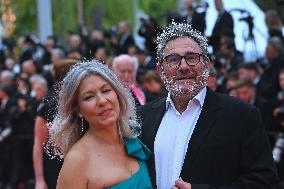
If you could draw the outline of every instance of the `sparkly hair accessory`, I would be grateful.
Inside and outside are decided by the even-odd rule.
[[[184,23],[176,23],[173,19],[171,23],[172,24],[170,24],[164,28],[162,32],[157,36],[157,53],[158,65],[162,60],[163,56],[165,47],[168,42],[175,39],[179,37],[188,37],[194,40],[200,47],[204,55],[207,56],[208,52],[207,50],[208,46],[207,42],[207,38],[200,33],[200,32],[193,28],[190,24]]]

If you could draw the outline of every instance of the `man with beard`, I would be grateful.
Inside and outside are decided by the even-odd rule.
[[[187,24],[179,24],[172,22],[157,38],[157,51],[158,63],[157,68],[163,80],[168,91],[167,96],[153,101],[140,108],[139,112],[142,122],[142,139],[155,155],[148,161],[149,172],[153,185],[160,189],[176,188],[181,189],[238,189],[242,188],[259,189],[265,189],[272,188],[278,180],[271,153],[259,112],[256,108],[231,97],[214,92],[206,87],[210,62],[207,55],[207,39]]]

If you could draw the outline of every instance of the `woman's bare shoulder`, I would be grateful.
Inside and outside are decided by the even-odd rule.
[[[83,146],[82,148],[76,147],[77,145],[71,148],[65,156],[64,158],[64,162],[59,175],[57,183],[57,189],[65,188],[76,189],[87,188],[88,182],[88,175],[86,171],[88,167],[89,157],[85,154],[85,150]]]

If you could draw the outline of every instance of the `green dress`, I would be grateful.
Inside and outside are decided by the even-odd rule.
[[[138,162],[140,169],[130,177],[123,181],[117,184],[107,188],[108,189],[152,189],[152,187],[149,176],[146,164],[146,161],[151,154],[150,150],[139,140],[139,139],[136,138],[132,139],[126,139],[125,145],[128,155],[134,157]]]

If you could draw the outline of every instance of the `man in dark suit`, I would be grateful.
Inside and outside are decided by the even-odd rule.
[[[121,54],[127,54],[127,50],[129,46],[134,45],[135,45],[135,42],[133,37],[131,33],[130,34],[130,30],[128,22],[124,21],[121,21],[119,24],[119,31],[120,35],[117,47],[118,55]]]
[[[17,111],[17,105],[15,99],[13,99],[13,92],[14,92],[12,87],[7,85],[3,85],[1,82],[0,87],[0,188],[5,188],[4,184],[5,185],[7,185],[10,180],[12,174],[11,169],[11,151],[12,153],[11,146],[13,141],[11,141],[11,135],[14,127],[13,122],[14,116]]]
[[[142,125],[142,141],[155,153],[148,163],[149,172],[153,185],[160,189],[176,188],[181,189],[242,189],[246,188],[253,189],[270,189],[277,181],[277,175],[271,152],[261,119],[259,111],[254,107],[231,97],[216,93],[206,87],[208,78],[209,60],[207,54],[207,46],[206,38],[187,24],[179,24],[172,22],[157,38],[158,45],[157,50],[158,63],[157,68],[163,80],[168,91],[168,96],[155,100],[139,109]]]
[[[213,29],[212,34],[210,38],[210,44],[212,45],[214,54],[215,53],[218,52],[218,51],[220,47],[220,39],[222,34],[227,33],[231,33],[232,36],[234,36],[234,30],[233,32],[234,26],[233,18],[231,14],[225,10],[223,5],[222,0],[215,0],[215,6],[218,12],[218,16]]]

